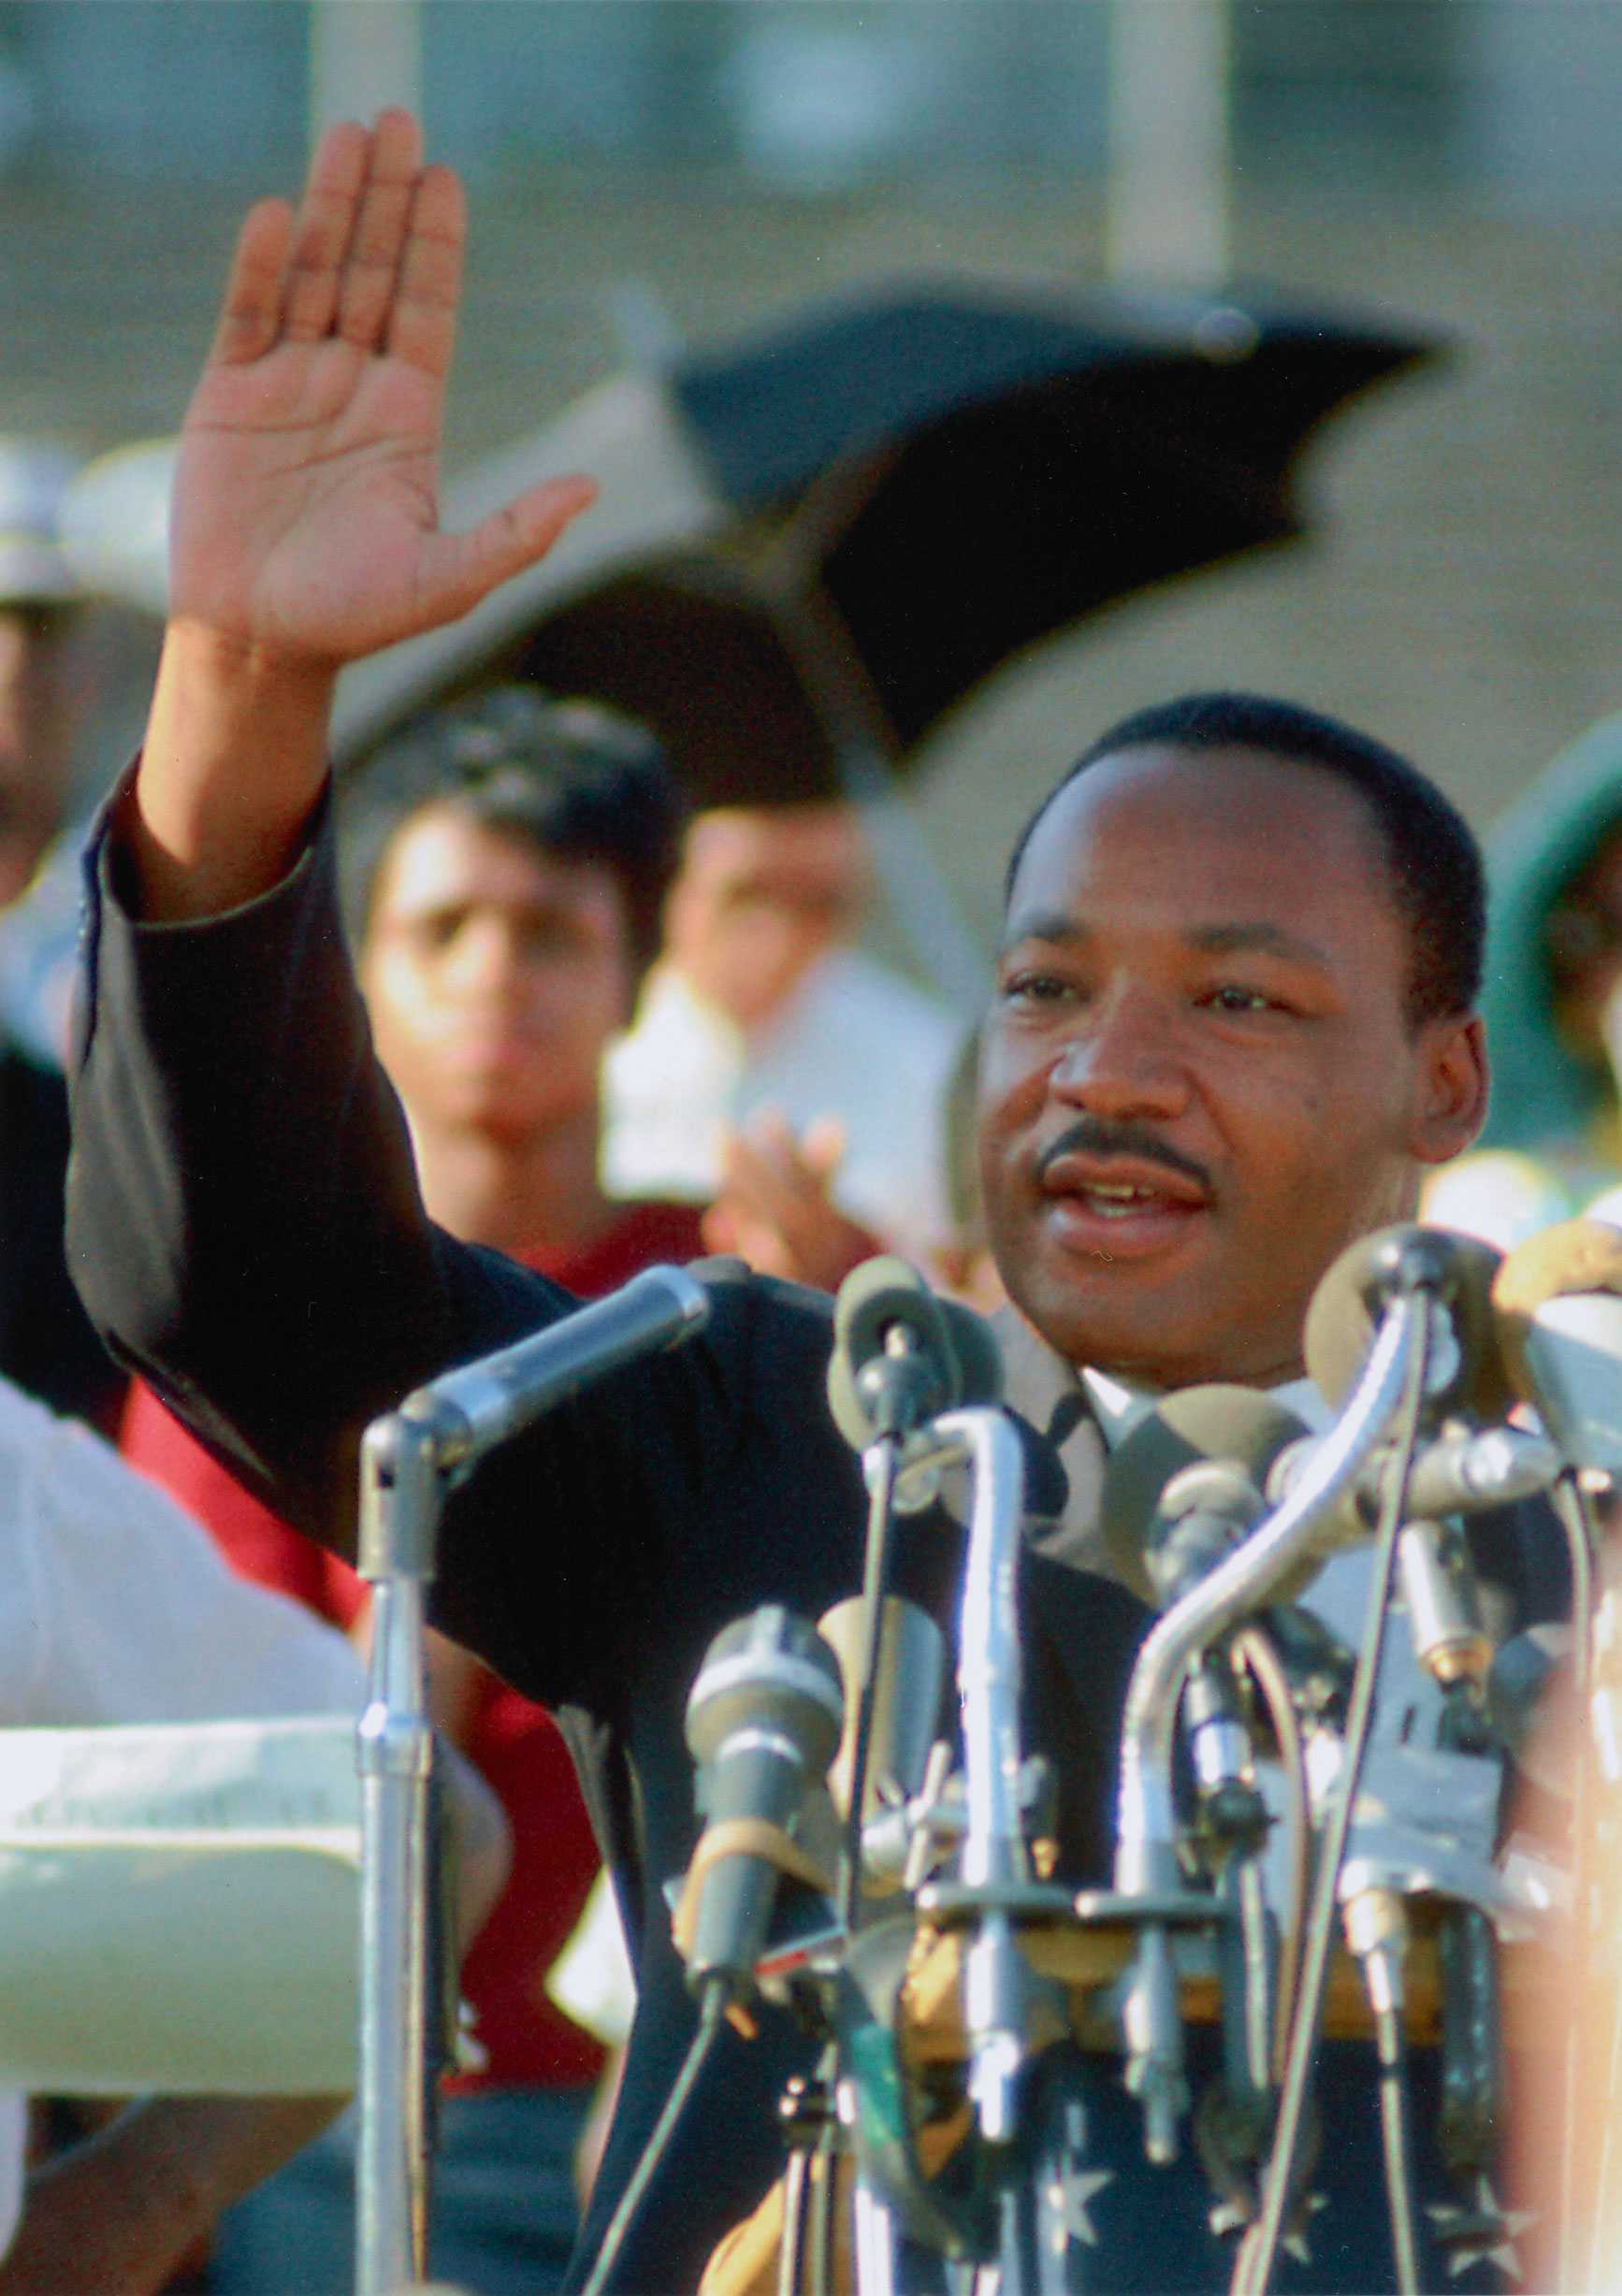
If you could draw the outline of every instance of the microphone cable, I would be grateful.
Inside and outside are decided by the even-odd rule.
[[[1389,1599],[1426,1385],[1432,1332],[1432,1303],[1427,1290],[1409,1294],[1411,1305],[1421,1306],[1422,1319],[1411,1347],[1375,1541],[1365,1629],[1349,1700],[1340,1784],[1319,1856],[1302,1957],[1296,2001],[1271,2155],[1263,2183],[1263,2207],[1240,2244],[1230,2286],[1230,2296],[1263,2296],[1274,2266],[1286,2212],[1313,2053],[1317,2046],[1333,1936],[1337,1884],[1371,1727]]]
[[[646,2192],[665,2156],[678,2122],[718,2037],[726,2016],[727,1985],[719,1973],[707,1986],[700,2003],[699,2021],[679,2071],[636,2166],[614,2211],[591,2273],[582,2288],[581,2296],[601,2296]]]
[[[1277,1743],[1287,1804],[1285,1827],[1290,1850],[1288,1896],[1281,1920],[1276,1985],[1275,2026],[1270,2070],[1275,2082],[1283,2079],[1290,2028],[1298,1989],[1301,1955],[1311,1879],[1311,1814],[1303,1738],[1286,1674],[1270,1633],[1253,1622],[1234,1638],[1233,1655],[1250,1672],[1261,1696]]]
[[[1416,2214],[1412,2136],[1412,2115],[1409,2077],[1408,2050],[1401,2004],[1375,2003],[1373,2013],[1379,2069],[1380,2120],[1398,2296],[1418,2296],[1421,2286],[1416,2240]]]
[[[840,1891],[839,1916],[848,1941],[854,1939],[860,1912],[864,1804],[877,1698],[887,1590],[894,1532],[892,1501],[898,1462],[899,1437],[887,1434],[866,1453],[873,1465],[862,1595],[862,1649]]]

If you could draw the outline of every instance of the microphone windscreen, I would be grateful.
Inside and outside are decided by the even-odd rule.
[[[829,1407],[840,1434],[856,1450],[865,1450],[877,1434],[873,1415],[857,1384],[862,1368],[884,1354],[889,1333],[899,1326],[928,1366],[933,1389],[924,1417],[949,1407],[955,1399],[956,1362],[943,1304],[920,1272],[908,1263],[892,1255],[879,1255],[862,1263],[847,1277],[835,1298],[833,1343],[826,1380]]]
[[[1575,1219],[1543,1229],[1516,1245],[1503,1259],[1493,1284],[1493,1303],[1501,1317],[1522,1321],[1548,1299],[1571,1293],[1622,1292],[1622,1230],[1604,1220]]]
[[[944,1323],[938,1298],[921,1273],[911,1264],[894,1255],[883,1254],[867,1259],[849,1273],[836,1293],[834,1318],[836,1338],[860,1364],[882,1350],[888,1332],[898,1322],[923,1346],[944,1344]]]
[[[962,1303],[937,1294],[916,1268],[899,1258],[884,1254],[863,1263],[846,1278],[835,1302],[833,1347],[827,1376],[828,1401],[838,1431],[854,1449],[863,1450],[876,1438],[875,1420],[857,1382],[862,1368],[884,1352],[889,1333],[899,1324],[928,1365],[934,1388],[927,1417],[962,1405],[996,1404],[1002,1397],[1004,1379],[1001,1348],[988,1322]]]
[[[1500,1254],[1485,1241],[1451,1231],[1404,1222],[1360,1238],[1343,1251],[1321,1279],[1309,1308],[1304,1334],[1304,1357],[1311,1379],[1332,1408],[1340,1408],[1354,1386],[1387,1304],[1400,1288],[1396,1279],[1402,1269],[1423,1264],[1447,1309],[1454,1340],[1451,1357],[1433,1360],[1427,1392],[1428,1406],[1437,1417],[1466,1411],[1491,1424],[1503,1417],[1515,1393],[1500,1346],[1492,1287],[1500,1264]]]
[[[927,1757],[940,1728],[942,1697],[947,1677],[947,1645],[941,1629],[927,1612],[903,1596],[885,1597],[863,1815],[872,1815],[886,1783],[911,1797],[922,1783]],[[828,1784],[840,1817],[847,1816],[859,1712],[865,1606],[861,1596],[851,1596],[833,1607],[818,1620],[818,1631],[837,1657],[844,1684],[845,1720],[840,1744],[829,1770]]]
[[[1212,1459],[1235,1466],[1261,1492],[1269,1468],[1282,1451],[1308,1432],[1298,1417],[1268,1394],[1235,1384],[1212,1383],[1177,1392],[1162,1398],[1138,1422],[1109,1457],[1102,1492],[1101,1523],[1111,1556],[1125,1583],[1155,1599],[1143,1559],[1147,1537],[1167,1484],[1185,1467]]]
[[[1501,1348],[1518,1393],[1537,1408],[1549,1434],[1570,1462],[1615,1475],[1622,1469],[1622,1233],[1604,1220],[1576,1220],[1556,1225],[1523,1241],[1505,1258],[1494,1289]]]

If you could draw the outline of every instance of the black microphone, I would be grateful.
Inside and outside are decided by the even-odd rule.
[[[983,1321],[960,1303],[939,1296],[910,1264],[888,1254],[864,1262],[847,1278],[836,1297],[833,1347],[827,1376],[828,1400],[837,1428],[854,1449],[862,1450],[885,1437],[903,1437],[960,1404],[996,1403],[1002,1393],[1002,1362],[996,1339]]]
[[[733,2000],[750,1991],[754,1963],[762,1950],[780,1877],[801,1862],[789,1832],[811,1785],[824,1775],[839,1744],[845,1709],[838,1658],[813,1625],[780,1607],[768,1605],[726,1627],[712,1642],[688,1696],[686,1740],[699,1769],[698,1799],[708,1823],[692,1860],[680,1922],[680,1943],[695,1992],[719,1983]]]

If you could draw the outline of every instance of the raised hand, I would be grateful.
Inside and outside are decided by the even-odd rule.
[[[438,458],[444,384],[453,351],[465,232],[462,190],[449,169],[423,166],[419,127],[408,112],[389,110],[369,130],[352,123],[331,130],[317,151],[297,215],[285,201],[267,200],[251,210],[239,238],[215,339],[185,422],[176,482],[171,541],[171,618],[290,662],[338,665],[467,612],[484,594],[542,555],[593,491],[585,479],[557,480],[525,494],[466,535],[442,534],[438,523]]]
[[[385,111],[370,131],[352,123],[330,131],[317,151],[297,212],[273,199],[253,209],[238,239],[217,334],[185,422],[172,502],[169,623],[133,804],[123,816],[144,915],[170,919],[213,913],[268,889],[293,859],[323,782],[332,686],[342,664],[465,613],[485,593],[541,556],[594,492],[588,480],[566,477],[531,489],[462,536],[439,529],[438,459],[444,385],[453,350],[465,230],[461,188],[448,169],[423,166],[419,130],[409,113]]]

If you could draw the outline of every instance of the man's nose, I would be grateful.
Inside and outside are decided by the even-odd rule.
[[[1109,995],[1093,1007],[1066,1045],[1050,1072],[1050,1089],[1061,1102],[1095,1115],[1117,1119],[1138,1117],[1170,1119],[1180,1113],[1190,1097],[1191,1080],[1176,1037],[1175,1024],[1162,999],[1128,988]]]

